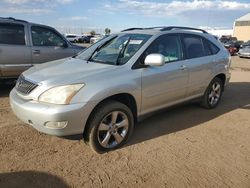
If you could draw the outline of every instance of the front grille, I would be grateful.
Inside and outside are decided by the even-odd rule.
[[[27,95],[31,93],[38,85],[32,82],[25,79],[23,75],[21,75],[18,79],[16,83],[16,86],[15,87],[17,91],[25,95]]]

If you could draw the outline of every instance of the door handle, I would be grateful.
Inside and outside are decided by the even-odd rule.
[[[39,55],[40,54],[40,50],[33,50],[33,54],[35,55]]]
[[[180,70],[185,71],[183,70],[187,70],[187,66],[185,65],[181,65],[180,68]]]

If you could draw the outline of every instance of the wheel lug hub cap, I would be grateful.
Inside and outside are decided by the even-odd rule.
[[[117,129],[115,125],[111,125],[109,129],[110,133],[114,134],[115,132],[116,134]]]

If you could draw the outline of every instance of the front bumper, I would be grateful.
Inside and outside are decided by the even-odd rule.
[[[71,135],[82,134],[86,123],[91,111],[92,111],[93,107],[90,103],[84,103],[64,105],[57,105],[44,103],[40,103],[35,101],[29,100],[25,100],[18,96],[15,89],[13,89],[10,94],[10,104],[12,109],[16,116],[24,122],[31,125],[40,132],[52,135],[61,136],[66,136]],[[48,122],[61,122],[66,120],[68,123],[66,127],[62,128],[49,128],[44,125]]]

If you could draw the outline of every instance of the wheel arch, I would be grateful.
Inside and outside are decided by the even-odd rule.
[[[221,74],[218,74],[212,79],[217,78],[221,79],[221,80],[223,83],[223,90],[224,92],[224,87],[226,80],[226,75],[223,73],[219,73]]]
[[[87,135],[89,131],[90,122],[99,106],[100,106],[104,103],[108,101],[115,101],[120,102],[128,107],[131,111],[133,115],[135,123],[136,121],[137,123],[137,115],[138,113],[137,104],[134,96],[128,93],[119,93],[105,98],[95,105],[95,106],[91,112],[86,122],[86,124],[84,128],[83,135],[84,141],[85,139],[86,141]]]

